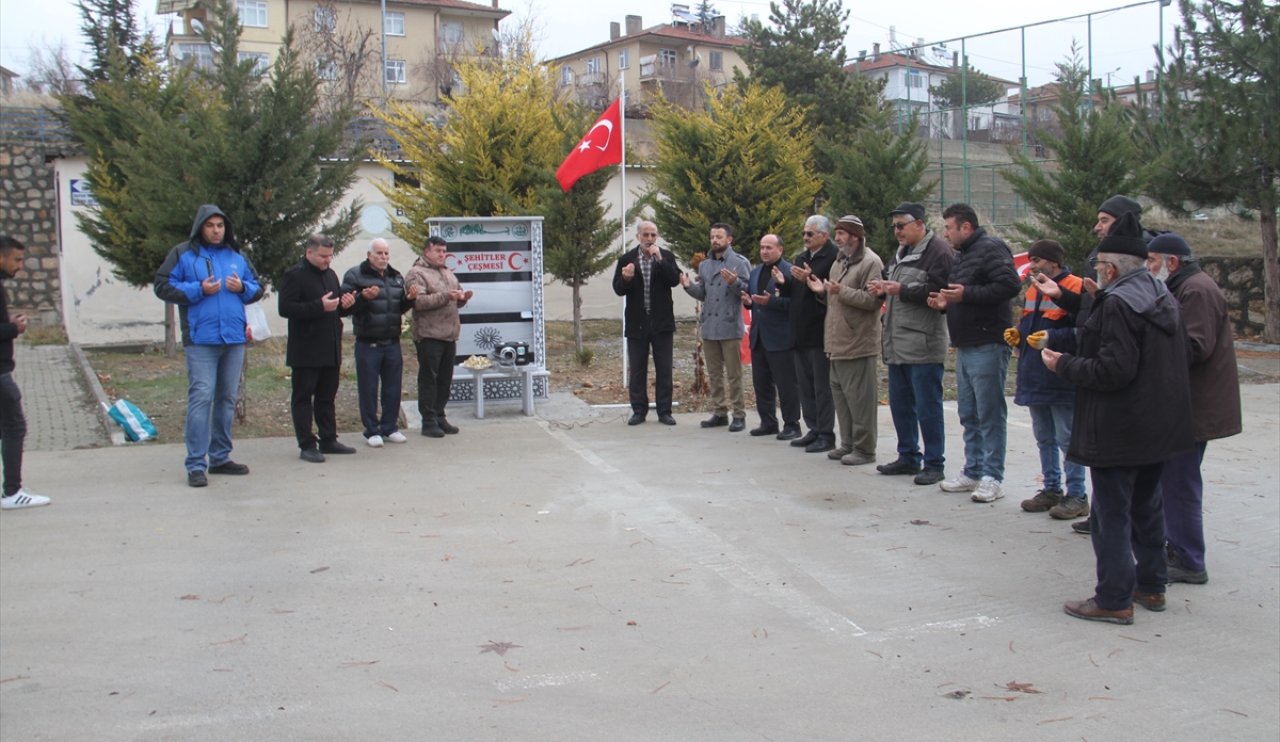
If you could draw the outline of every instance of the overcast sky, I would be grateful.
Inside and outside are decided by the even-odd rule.
[[[897,43],[911,45],[920,37],[929,43],[1074,15],[1127,6],[1130,2],[1100,0],[1066,3],[1056,0],[1022,0],[1018,4],[1000,0],[914,0],[910,3],[845,1],[849,12],[849,33],[846,44],[850,59],[879,42],[886,52],[890,47],[890,28],[895,26]],[[1030,85],[1051,81],[1054,63],[1066,57],[1073,38],[1080,44],[1082,59],[1087,60],[1086,43],[1092,32],[1094,77],[1105,78],[1110,72],[1112,85],[1127,83],[1153,66],[1159,30],[1157,2],[1145,2],[1136,7],[1093,15],[1092,30],[1085,18],[1037,27],[1026,30],[1026,64]],[[500,6],[514,12],[504,24],[530,18],[544,56],[552,58],[607,40],[610,21],[623,22],[625,14],[641,15],[645,27],[671,21],[671,3],[660,0],[500,0]],[[0,0],[0,64],[21,74],[25,71],[32,46],[47,49],[63,43],[78,62],[83,54],[75,0]],[[967,40],[965,46],[972,65],[981,70],[1014,81],[1020,73],[1023,46],[1018,31]],[[723,0],[713,3],[732,29],[745,16],[755,15],[767,20],[768,2],[731,2]],[[164,19],[154,19],[155,0],[139,0],[140,16],[150,17],[163,35]],[[1179,18],[1175,4],[1164,9],[1166,45]],[[960,42],[954,40],[930,60],[949,64],[951,52],[960,50]]]

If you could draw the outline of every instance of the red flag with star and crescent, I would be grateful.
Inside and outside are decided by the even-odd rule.
[[[622,163],[623,147],[621,132],[620,100],[615,100],[605,111],[576,146],[571,151],[556,171],[556,178],[566,193],[580,178],[601,168]]]

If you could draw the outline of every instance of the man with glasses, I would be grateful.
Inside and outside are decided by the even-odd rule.
[[[794,337],[796,362],[802,417],[809,430],[804,436],[791,441],[792,446],[803,447],[806,452],[815,453],[828,451],[835,448],[835,425],[834,404],[830,387],[829,364],[824,349],[824,332],[826,307],[807,286],[811,276],[825,282],[828,278],[837,255],[837,248],[830,239],[831,226],[828,217],[814,214],[806,220],[803,232],[804,250],[795,258],[789,275],[785,275],[775,267],[772,273],[780,295],[790,298],[790,319]]]
[[[1004,388],[1012,351],[1002,336],[1012,318],[1012,300],[1021,287],[1008,245],[982,228],[973,207],[957,202],[943,211],[945,237],[957,250],[947,286],[929,295],[929,307],[945,313],[951,342],[956,349],[957,406],[964,437],[964,464],[961,473],[939,484],[943,492],[971,492],[973,502],[989,503],[1002,498],[1007,436],[1007,406]]]
[[[629,397],[632,410],[628,425],[638,425],[645,421],[649,407],[647,372],[650,352],[653,358],[655,406],[659,421],[666,425],[675,425],[676,421],[672,415],[673,391],[673,351],[675,326],[672,289],[680,283],[680,271],[673,253],[657,246],[658,229],[652,221],[641,221],[637,226],[637,247],[623,254],[618,260],[612,280],[614,293],[625,299],[624,320],[624,335],[626,339],[629,369],[628,377]]]
[[[897,437],[898,459],[876,467],[883,475],[915,475],[914,482],[921,485],[934,484],[944,479],[945,443],[942,403],[943,365],[947,354],[948,334],[946,322],[942,314],[928,306],[929,295],[947,287],[955,252],[944,239],[926,227],[924,206],[920,203],[904,202],[890,212],[891,223],[900,246],[883,278],[869,283],[869,292],[885,297],[886,307],[882,337],[883,354],[889,373],[889,403]]]

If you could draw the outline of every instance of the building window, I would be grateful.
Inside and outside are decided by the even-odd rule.
[[[710,51],[710,69],[714,71],[719,71],[723,70],[723,52],[717,51]]]
[[[385,17],[384,26],[384,31],[387,35],[396,36],[405,36],[405,16],[403,12],[387,12]]]
[[[317,77],[322,80],[336,80],[338,77],[337,61],[330,57],[321,57],[316,60]]]
[[[906,71],[906,83],[909,88],[924,88],[924,75],[918,70],[912,69]]]
[[[245,27],[259,27],[264,28],[268,26],[267,5],[267,0],[239,0],[237,7],[241,25]]]
[[[598,74],[600,73],[601,61],[599,57],[592,57],[586,60],[586,73],[589,75]]]
[[[464,42],[465,36],[465,28],[463,22],[445,21],[441,26],[441,38],[442,46],[449,47],[454,47],[459,46]]]
[[[213,68],[213,54],[210,45],[198,43],[179,43],[177,47],[177,58],[185,64],[201,69],[209,70]]]
[[[404,84],[407,82],[406,69],[406,62],[403,60],[387,60],[385,67],[385,81],[389,84]]]
[[[618,52],[618,69],[622,70],[629,69],[629,50],[625,49],[620,49]]]
[[[318,7],[313,10],[314,28],[315,33],[322,33],[331,34],[336,32],[337,24],[337,12],[335,8],[331,7]]]
[[[237,59],[241,63],[249,60],[253,61],[253,73],[258,76],[262,76],[268,73],[269,67],[269,54],[262,52],[238,52]]]
[[[658,62],[660,66],[667,67],[675,67],[677,60],[677,54],[675,50],[665,48],[660,50],[658,57]]]
[[[568,66],[564,66],[561,70],[561,84],[567,86],[572,85],[574,80],[574,74],[572,68]]]

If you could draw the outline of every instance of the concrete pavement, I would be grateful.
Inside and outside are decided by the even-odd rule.
[[[1280,724],[1280,385],[1245,385],[1245,435],[1210,444],[1205,464],[1210,583],[1171,586],[1167,613],[1138,612],[1130,628],[1079,621],[1062,614],[1061,602],[1091,595],[1094,563],[1088,539],[1046,516],[1020,513],[1017,502],[1037,489],[1038,461],[1025,408],[1010,406],[1008,497],[991,505],[834,463],[772,440],[698,429],[699,415],[678,415],[679,426],[625,426],[625,410],[595,411],[559,394],[527,419],[513,406],[493,407],[482,422],[457,414],[463,433],[304,464],[290,438],[240,441],[234,456],[254,469],[249,477],[214,477],[203,491],[185,487],[180,444],[28,453],[26,478],[32,490],[54,497],[53,506],[0,516],[0,740],[520,740],[1273,739]],[[947,411],[949,474],[959,465],[960,428],[952,405]],[[881,408],[879,458],[893,457],[892,424]]]

